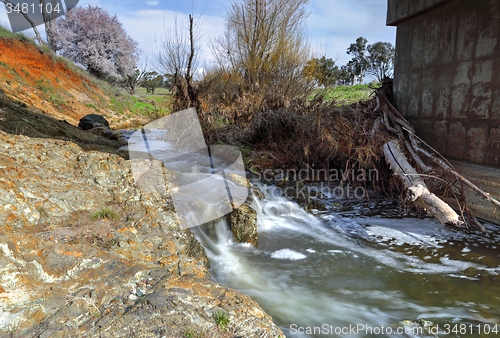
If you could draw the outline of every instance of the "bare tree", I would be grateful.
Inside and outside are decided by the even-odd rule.
[[[243,0],[233,1],[225,19],[225,30],[224,35],[212,44],[212,50],[221,68],[229,70],[233,74],[240,76],[252,90],[271,86],[276,91],[283,95],[292,95],[298,84],[302,82],[303,68],[312,55],[311,50],[304,33],[306,19],[308,15],[305,9],[310,0]]]
[[[121,84],[131,95],[134,95],[136,91],[138,86],[141,84],[145,77],[148,72],[148,60],[146,56],[144,63],[142,63],[139,67],[135,68],[134,67],[134,72],[127,76]]]
[[[41,4],[42,14],[45,26],[46,35],[48,47],[52,50],[56,50],[54,20],[58,16],[54,15],[55,11],[51,10],[48,14],[47,10],[46,0],[39,0],[40,4]],[[56,6],[56,0],[52,0],[50,9],[54,9]]]
[[[186,35],[183,25],[179,25],[176,18],[173,28],[169,29],[164,28],[162,40],[156,51],[155,56],[158,68],[160,68],[162,73],[171,74],[173,85],[175,110],[193,107],[197,107],[197,97],[193,84],[194,71],[197,69],[199,58],[198,36],[194,22],[193,16],[189,14],[188,21],[188,32]]]

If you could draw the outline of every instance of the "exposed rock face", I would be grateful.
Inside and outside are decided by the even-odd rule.
[[[208,280],[208,262],[204,250],[189,231],[180,228],[169,197],[143,193],[136,188],[128,162],[115,155],[85,151],[71,142],[13,136],[0,131],[0,337],[9,337],[13,330],[16,337],[183,337],[190,329],[215,337],[276,337],[283,334],[257,304],[245,296]],[[229,322],[226,333],[216,326],[212,313],[218,310],[226,312]],[[104,212],[105,208],[113,212]]]
[[[264,195],[259,189],[252,187],[250,189],[250,193],[245,203],[225,217],[230,227],[236,242],[251,243],[256,245],[258,241],[257,220],[257,213],[252,205],[254,196],[259,199],[263,199]],[[245,178],[244,185],[249,185],[250,183]]]
[[[235,240],[237,242],[241,242],[248,243],[257,244],[258,239],[257,226],[257,214],[247,201],[243,205],[226,216],[226,219],[229,224]]]
[[[73,142],[79,145],[83,150],[90,151],[97,151],[115,154],[128,158],[128,153],[126,154],[118,149],[128,143],[121,140],[112,140],[98,136],[88,132],[83,132],[77,127],[70,124],[64,119],[55,119],[47,114],[35,111],[34,107],[28,107],[23,103],[15,102],[9,99],[0,98],[0,110],[1,114],[0,129],[9,134],[19,134],[34,138],[47,138]]]
[[[102,115],[94,114],[89,114],[80,119],[78,126],[79,127],[84,130],[89,130],[99,126],[95,126],[96,123],[109,129],[110,127],[108,122]]]

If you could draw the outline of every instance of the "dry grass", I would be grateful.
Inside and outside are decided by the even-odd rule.
[[[237,123],[232,122],[226,126],[214,128],[210,142],[219,141],[230,144],[239,143],[255,148],[263,148],[286,157],[286,164],[311,165],[325,166],[329,161],[348,160],[353,161],[364,167],[368,166],[379,160],[379,151],[375,149],[377,145],[370,142],[368,135],[371,127],[369,122],[374,120],[376,116],[361,116],[360,114],[369,112],[373,102],[358,103],[340,108],[336,107],[332,104],[325,103],[318,97],[311,102],[307,103],[302,100],[295,101],[287,107],[262,110],[251,116],[241,115],[237,116]]]
[[[243,96],[233,101],[233,105],[217,109],[215,113],[205,113],[202,117],[210,128],[205,128],[208,144],[221,143],[247,146],[258,154],[266,153],[266,157],[273,157],[270,166],[276,168],[306,168],[354,170],[363,169],[378,169],[380,180],[372,183],[374,188],[389,193],[400,193],[399,185],[392,180],[392,173],[386,164],[380,149],[388,135],[384,132],[370,133],[375,120],[383,114],[379,111],[373,112],[378,103],[373,99],[339,107],[335,102],[328,101],[319,95],[308,101],[304,99],[296,99],[291,102],[271,95],[263,96],[254,95],[252,100],[249,95]]]

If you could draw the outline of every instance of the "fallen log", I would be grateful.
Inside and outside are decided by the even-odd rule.
[[[407,190],[408,199],[424,209],[431,215],[435,217],[442,224],[446,226],[459,226],[463,224],[458,215],[450,206],[429,191],[425,183],[421,177],[409,163],[398,142],[392,139],[383,145],[383,152],[386,160],[392,170],[402,181]]]

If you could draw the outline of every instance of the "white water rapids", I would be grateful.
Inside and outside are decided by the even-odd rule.
[[[266,199],[255,202],[254,206],[258,213],[259,246],[235,243],[225,221],[219,221],[217,231],[218,239],[215,243],[195,228],[195,233],[205,247],[212,266],[213,280],[234,288],[252,297],[272,316],[288,337],[398,337],[437,336],[429,335],[396,334],[398,323],[404,320],[426,319],[443,327],[438,336],[454,336],[450,328],[442,325],[500,325],[500,284],[497,276],[500,272],[500,263],[497,245],[500,235],[495,226],[489,225],[490,235],[485,237],[474,233],[465,233],[461,230],[445,229],[434,219],[427,218],[419,219],[413,215],[403,216],[394,202],[383,200],[341,201],[337,211],[332,210],[316,216],[306,212],[295,203],[268,193]],[[368,334],[364,331],[353,334],[345,329],[357,325],[369,326],[373,329],[390,326],[394,334]],[[335,334],[334,328],[344,328],[344,333]],[[459,334],[455,337],[476,336],[473,331],[472,335]],[[317,334],[306,334],[308,327],[312,333],[316,329]]]
[[[467,337],[490,336],[483,333],[486,325],[500,334],[500,232],[497,226],[486,224],[488,235],[463,229],[445,229],[436,220],[413,213],[406,213],[394,202],[375,196],[358,200],[328,198],[323,201],[328,207],[328,211],[313,215],[306,212],[295,203],[270,193],[273,188],[260,185],[267,197],[262,201],[254,200],[254,207],[258,214],[259,241],[257,246],[232,242],[232,235],[224,219],[217,222],[217,241],[212,241],[199,226],[191,229],[205,248],[211,263],[212,278],[219,283],[233,288],[253,298],[272,317],[288,337]],[[405,320],[414,321],[423,318],[439,326],[438,333],[396,334],[398,323]],[[210,175],[210,170],[201,166],[195,155],[185,156],[176,155],[179,163],[170,162],[170,168],[190,173]],[[149,145],[152,154],[159,160],[168,155],[169,144],[153,140]],[[353,333],[345,328],[359,325],[376,329],[373,334],[366,331]],[[208,195],[204,203],[207,210],[219,210],[221,201],[213,202]],[[391,328],[391,332],[380,332],[380,327]],[[466,326],[466,334],[459,330]]]

